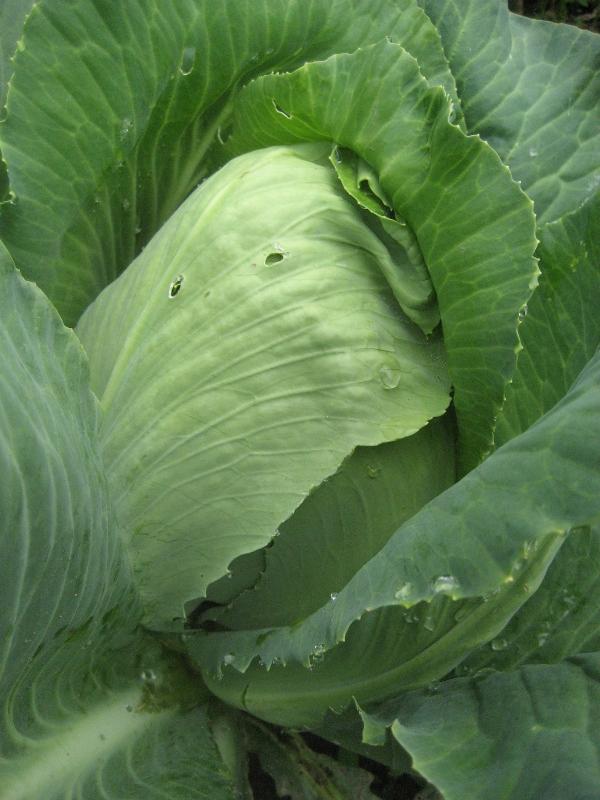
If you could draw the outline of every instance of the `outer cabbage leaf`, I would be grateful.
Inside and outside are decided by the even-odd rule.
[[[571,26],[529,19],[509,13],[505,0],[418,0],[439,29],[457,83],[469,130],[480,133],[497,151],[534,201],[539,222],[549,222],[576,208],[597,191],[600,180],[599,138],[597,109],[599,89],[600,43],[597,35]]]
[[[2,800],[64,800],[77,796],[92,800],[115,798],[232,798],[229,778],[219,758],[201,708],[190,708],[199,700],[197,685],[173,658],[162,655],[157,644],[136,629],[140,614],[110,501],[97,442],[98,407],[89,387],[87,362],[76,336],[62,325],[57,314],[40,291],[20,278],[3,247],[0,251],[0,497],[0,538],[3,554],[0,569],[1,634],[0,639],[0,783]]]
[[[540,243],[537,253],[542,271],[539,286],[523,314],[524,318],[519,330],[524,350],[519,354],[516,373],[507,391],[507,396],[497,423],[496,442],[501,444],[526,429],[563,397],[577,375],[593,355],[600,343],[600,318],[596,310],[600,305],[600,240],[598,236],[598,224],[600,220],[600,192],[576,210],[556,221],[541,227],[538,232]]]
[[[0,108],[4,108],[9,83],[13,70],[12,61],[20,41],[25,20],[36,0],[3,0],[0,4]]]
[[[440,337],[428,338],[399,311],[379,264],[391,260],[387,249],[366,225],[338,181],[328,160],[329,146],[311,145],[298,148],[271,148],[233,160],[192,195],[135,262],[87,311],[77,329],[90,355],[93,385],[106,415],[102,431],[103,450],[119,514],[129,534],[128,541],[149,622],[160,627],[183,615],[184,603],[205,595],[207,585],[222,576],[234,557],[265,545],[311,490],[332,473],[356,445],[372,445],[410,435],[446,410],[450,392]]]
[[[0,118],[4,118],[4,109],[9,81],[12,74],[12,60],[20,39],[24,22],[26,17],[34,3],[34,0],[1,0],[0,5]],[[6,166],[0,155],[0,201],[4,200],[8,192],[8,177],[6,171]]]
[[[401,42],[418,59],[424,74],[455,98],[455,87],[435,27],[414,0],[375,0],[366,5],[362,0],[190,0],[166,4],[160,0],[133,0],[116,4],[107,0],[47,0],[33,7],[17,57],[1,139],[16,202],[3,210],[0,233],[20,268],[46,291],[68,323],[74,324],[87,304],[127,266],[208,171],[206,153],[229,124],[231,100],[240,86],[260,73],[288,69],[388,37]]]
[[[592,356],[600,343],[600,323],[596,309],[600,303],[599,256],[596,230],[600,201],[598,196],[583,204],[581,208],[541,228],[539,254],[542,271],[540,285],[533,297],[520,331],[524,349],[519,358],[515,377],[507,392],[507,399],[498,421],[496,439],[501,443],[525,430],[563,396],[578,373]],[[489,666],[505,669],[528,661],[556,661],[584,650],[598,650],[600,590],[598,566],[600,539],[600,531],[597,525],[583,527],[571,536],[554,561],[540,589],[525,605],[491,646],[473,654],[459,669],[468,673]]]
[[[378,740],[385,729],[390,724],[394,737],[412,753],[414,767],[441,790],[445,800],[502,800],[511,796],[526,800],[562,800],[569,798],[592,800],[597,797],[600,783],[600,737],[594,721],[600,713],[600,653],[588,653],[569,659],[561,664],[525,666],[513,672],[494,674],[473,679],[456,679],[442,683],[435,691],[409,693],[365,718],[367,739]]]
[[[456,676],[471,676],[490,669],[508,670],[527,663],[554,663],[579,653],[598,649],[600,642],[600,526],[596,525],[574,529],[550,567],[542,584],[499,635],[488,644],[473,652],[456,670]]]

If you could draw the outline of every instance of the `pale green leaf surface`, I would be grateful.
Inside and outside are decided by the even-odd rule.
[[[111,800],[215,798],[230,800],[229,781],[216,753],[201,709],[180,711],[179,704],[197,697],[197,691],[175,661],[164,658],[154,642],[135,630],[140,614],[107,490],[97,442],[98,408],[89,386],[87,361],[77,337],[63,326],[55,310],[39,290],[18,276],[5,250],[0,246],[0,508],[0,538],[3,556],[0,565],[0,710],[0,795],[3,800]]]
[[[414,768],[440,789],[445,800],[541,800],[576,800],[596,800],[600,783],[600,730],[596,722],[600,714],[600,654],[590,653],[553,665],[529,665],[512,672],[494,674],[477,679],[457,679],[445,682],[433,693],[409,693],[368,718],[371,729],[390,724],[395,737],[412,755]]]
[[[525,317],[519,331],[524,349],[519,355],[515,377],[507,390],[506,400],[498,419],[495,439],[499,445],[526,429],[563,397],[577,375],[593,355],[600,343],[600,266],[600,193],[573,212],[537,231],[540,241],[537,253],[542,273],[538,288],[532,297]]]
[[[1,141],[17,203],[4,210],[0,231],[19,266],[46,291],[67,322],[74,324],[88,303],[121,272],[208,171],[205,155],[230,120],[230,100],[242,83],[263,72],[293,68],[308,60],[319,59],[388,37],[405,45],[418,59],[424,74],[455,98],[455,89],[436,29],[414,0],[375,0],[367,4],[357,0],[237,0],[166,3],[155,0],[129,0],[125,3],[47,0],[33,9],[17,59]]]
[[[576,208],[597,191],[600,180],[600,132],[598,106],[600,87],[600,40],[597,35],[571,26],[529,19],[508,13],[505,0],[419,0],[441,34],[447,56],[456,79],[468,129],[482,135],[500,155],[534,201],[539,223],[549,222]]]
[[[455,482],[453,428],[442,420],[435,420],[411,437],[376,447],[357,449],[336,474],[312,492],[290,518],[280,526],[279,534],[265,553],[265,568],[255,586],[238,597],[229,609],[208,613],[208,617],[229,628],[248,629],[290,625],[300,621],[324,605],[342,589],[358,569],[379,551],[394,531],[428,502]]]
[[[310,145],[297,148],[271,148],[236,159],[206,182],[167,223],[134,264],[94,302],[77,328],[90,357],[93,387],[106,414],[102,432],[103,451],[119,514],[128,535],[128,542],[148,619],[159,627],[182,615],[185,602],[204,596],[207,585],[224,575],[233,558],[266,545],[311,489],[330,476],[356,445],[372,445],[410,435],[447,409],[450,389],[441,342],[437,336],[428,338],[399,311],[378,263],[390,254],[362,220],[357,208],[341,187],[328,160],[329,146]]]
[[[335,661],[335,649],[314,670],[314,679],[307,678],[295,697],[292,693],[299,667],[289,671],[292,679],[287,682],[284,667],[272,667],[270,674],[254,664],[250,678],[258,683],[253,705],[254,713],[281,714],[281,698],[286,695],[286,712],[291,714],[296,700],[300,714],[342,699],[348,693],[359,698],[388,692],[393,678],[398,689],[440,678],[475,647],[496,637],[512,616],[538,586],[568,530],[598,515],[600,468],[595,438],[600,412],[600,355],[596,354],[563,400],[527,431],[500,448],[479,467],[433,501],[400,528],[378,554],[363,566],[333,600],[299,625],[273,630],[188,634],[187,649],[207,673],[215,672],[223,662],[244,671],[257,655],[268,666],[278,661],[310,663],[310,653],[322,654],[345,637],[351,624],[368,612],[384,606],[411,606],[438,597],[438,612],[443,618],[451,604],[443,599],[482,598],[481,602],[469,605],[454,624],[433,619],[433,635],[428,647],[398,666],[395,673],[340,685],[326,665]],[[228,668],[222,680],[209,678],[212,690],[247,706],[252,687],[247,677]],[[318,679],[321,668],[326,679],[324,689]]]
[[[518,342],[516,325],[519,309],[526,303],[536,278],[534,220],[530,199],[525,196],[490,147],[476,137],[468,137],[448,121],[448,100],[440,88],[431,88],[420,73],[416,61],[396,44],[384,43],[308,65],[290,74],[262,76],[240,92],[234,108],[233,132],[225,148],[230,154],[283,142],[325,139],[352,150],[373,168],[399,216],[408,223],[417,240],[437,294],[460,432],[460,453],[463,472],[474,466],[491,449],[494,421],[504,397],[505,384],[512,374]],[[336,111],[341,105],[348,110],[341,117]]]

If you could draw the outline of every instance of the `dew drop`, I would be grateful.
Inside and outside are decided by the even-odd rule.
[[[315,665],[323,660],[327,647],[323,644],[317,644],[313,646],[312,651],[309,658],[309,668],[315,667]]]
[[[501,651],[507,648],[508,644],[507,640],[503,638],[498,638],[491,641],[490,646],[493,651]]]
[[[223,658],[223,663],[226,665],[232,665],[235,659],[235,655],[232,653],[226,653]]]
[[[121,125],[120,129],[119,134],[121,141],[124,141],[128,136],[133,126],[133,122],[129,117],[125,117],[121,122]]]
[[[529,149],[529,156],[532,158],[534,158],[538,156],[538,154],[539,154],[537,149],[532,147],[532,148]]]
[[[186,47],[183,52],[182,59],[179,68],[180,75],[187,76],[193,71],[196,57],[196,47]]]
[[[424,628],[429,631],[433,632],[435,628],[435,624],[433,616],[431,613],[428,613],[425,618],[423,622]]]
[[[408,599],[410,596],[413,588],[411,582],[407,582],[402,584],[395,593],[395,598],[399,600]]]
[[[483,594],[482,597],[483,602],[488,602],[494,598],[500,591],[499,587],[496,588],[488,592]]]
[[[373,479],[377,478],[381,471],[382,470],[378,467],[372,465],[368,465],[366,469],[367,475],[369,478]]]
[[[433,582],[433,591],[436,593],[443,593],[450,594],[458,589],[459,582],[453,575],[441,575]]]
[[[457,677],[465,677],[469,676],[472,672],[472,670],[467,664],[463,663],[456,667],[454,672]]]
[[[528,309],[527,305],[525,305],[519,310],[518,315],[518,317],[519,321],[523,321],[527,315],[528,311]]]
[[[332,602],[335,602],[337,599],[338,595],[339,594],[334,592],[330,594],[330,598]]]
[[[538,633],[537,638],[538,646],[542,647],[547,641],[550,635],[549,631],[540,631],[542,632]]]
[[[385,389],[394,389],[398,387],[401,379],[401,371],[397,368],[392,368],[388,366],[382,366],[379,371],[379,375],[381,383]]]
[[[125,710],[130,713],[133,711],[133,706],[130,704],[128,704],[125,706]]]
[[[127,211],[130,208],[131,204],[129,199],[127,198],[125,198],[122,202],[122,206],[123,210]]]

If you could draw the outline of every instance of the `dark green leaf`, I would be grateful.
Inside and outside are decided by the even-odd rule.
[[[434,693],[414,692],[400,698],[369,718],[370,728],[390,724],[394,736],[413,755],[413,767],[439,788],[446,800],[501,800],[516,798],[523,800],[596,800],[600,783],[600,730],[595,723],[600,714],[600,653],[591,653],[569,659],[561,664],[525,666],[514,672],[494,674],[477,679],[457,679],[443,683]]]

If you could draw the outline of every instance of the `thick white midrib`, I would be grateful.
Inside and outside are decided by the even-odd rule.
[[[128,707],[134,709],[140,700],[140,690],[137,686],[112,697],[106,703],[89,709],[84,715],[74,717],[71,724],[66,723],[65,728],[49,738],[40,740],[32,745],[24,756],[14,760],[10,765],[0,765],[0,797],[4,800],[44,800],[62,796],[61,789],[67,797],[68,790],[113,753],[142,736],[148,729],[164,722],[165,718],[173,714],[173,710],[155,713],[128,711]]]

